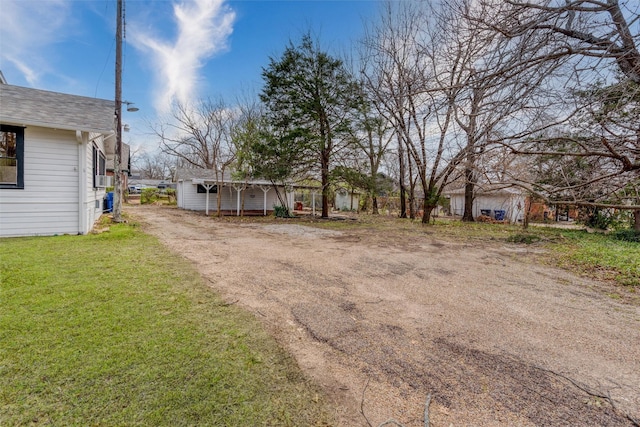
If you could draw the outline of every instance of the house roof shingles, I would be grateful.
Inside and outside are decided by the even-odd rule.
[[[1,84],[0,89],[0,121],[5,124],[26,125],[38,126],[59,129],[106,133],[114,131],[115,101],[85,97],[5,84]]]

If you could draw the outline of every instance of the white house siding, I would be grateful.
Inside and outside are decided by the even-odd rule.
[[[78,198],[79,191],[78,158],[78,144],[75,133],[71,131],[54,130],[30,126],[25,128],[24,141],[24,189],[0,189],[0,236],[48,235],[59,234],[75,234],[79,233]]]
[[[81,221],[83,228],[82,233],[86,233],[90,231],[95,223],[102,214],[104,209],[103,202],[106,192],[105,188],[93,188],[93,155],[92,148],[94,143],[102,153],[105,154],[105,142],[103,136],[99,134],[91,134],[88,141],[84,134],[83,137],[83,142],[80,149],[84,158],[84,165],[80,164],[84,172],[84,199],[83,208],[85,213],[83,222]]]
[[[482,210],[490,210],[493,218],[495,210],[505,210],[505,219],[511,222],[516,222],[523,219],[523,212],[525,201],[523,196],[516,194],[504,194],[500,193],[493,195],[476,195],[473,205],[473,214],[474,218],[480,216]],[[462,216],[464,212],[464,194],[452,194],[450,200],[451,213],[455,215]]]
[[[338,191],[335,195],[335,208],[341,210],[358,210],[359,206],[359,194],[353,194],[349,192],[344,191]]]
[[[197,185],[193,184],[189,179],[185,181],[180,181],[177,186],[177,197],[178,207],[189,210],[204,211],[206,207],[206,193],[197,193]],[[260,188],[256,187],[244,189],[244,209],[257,211],[263,210],[264,204],[264,193]],[[224,211],[236,212],[238,204],[236,190],[229,185],[222,188],[221,193],[221,209]],[[269,211],[273,210],[273,205],[279,205],[280,203],[273,188],[268,188],[266,208]],[[217,209],[217,193],[209,193],[209,211],[214,213]],[[242,192],[241,197],[240,204],[242,204]]]
[[[185,209],[184,202],[184,181],[180,181],[176,183],[176,193],[177,207],[180,208]]]
[[[246,188],[241,194],[241,198],[240,202],[242,205],[242,193],[244,193],[244,210],[263,210],[264,202],[264,192],[259,188]],[[267,196],[266,210],[270,211],[274,209],[274,205],[279,205],[281,204],[277,197],[275,190],[270,187]]]

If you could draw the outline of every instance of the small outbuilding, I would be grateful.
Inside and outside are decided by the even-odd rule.
[[[343,211],[358,211],[359,207],[360,199],[360,193],[355,190],[349,190],[345,188],[338,188],[335,193],[335,203],[334,208]]]
[[[174,178],[176,185],[176,195],[178,207],[186,210],[203,211],[207,214],[211,211],[216,212],[218,193],[221,198],[221,210],[224,215],[238,215],[242,212],[246,215],[266,215],[273,212],[275,206],[282,205],[271,182],[257,179],[245,180],[233,179],[231,172],[225,171],[224,175],[220,174],[216,178],[216,171],[209,169],[191,169],[181,168],[176,171]],[[293,186],[277,186],[278,190],[285,201],[290,211],[294,209],[294,199]]]
[[[475,195],[473,205],[473,217],[475,218],[481,215],[489,216],[497,220],[505,220],[513,223],[523,221],[524,217],[527,198],[519,188],[493,185],[491,186],[476,187]],[[459,189],[447,190],[443,192],[444,196],[449,198],[451,215],[462,216],[464,212],[465,191],[464,187]]]

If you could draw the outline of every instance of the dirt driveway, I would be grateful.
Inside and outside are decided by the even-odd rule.
[[[345,426],[376,426],[392,418],[405,426],[423,426],[426,396],[431,396],[428,415],[433,426],[553,425],[582,426],[632,425],[640,419],[640,307],[621,303],[589,288],[592,283],[563,271],[534,264],[525,247],[495,243],[479,247],[464,243],[436,240],[427,234],[403,236],[361,230],[344,232],[325,230],[284,221],[275,223],[215,221],[200,214],[159,206],[132,206],[125,209],[152,234],[157,236],[168,248],[192,261],[208,283],[227,300],[253,312],[326,393],[335,410],[338,423]]]

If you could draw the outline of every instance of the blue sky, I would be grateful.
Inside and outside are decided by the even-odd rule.
[[[261,89],[261,69],[268,64],[269,56],[278,57],[290,39],[296,41],[309,29],[320,38],[322,47],[338,55],[349,50],[363,33],[363,21],[375,18],[379,2],[375,0],[314,0],[300,1],[252,0],[234,1],[212,0],[126,0],[125,4],[126,38],[124,51],[123,99],[134,102],[141,110],[136,113],[125,113],[124,121],[130,124],[132,130],[124,139],[134,145],[147,145],[150,151],[157,145],[148,135],[150,123],[156,122],[170,101],[222,96],[230,103],[243,92],[256,93]],[[3,22],[0,28],[0,68],[9,84],[106,99],[114,99],[114,77],[116,0],[0,0]]]

